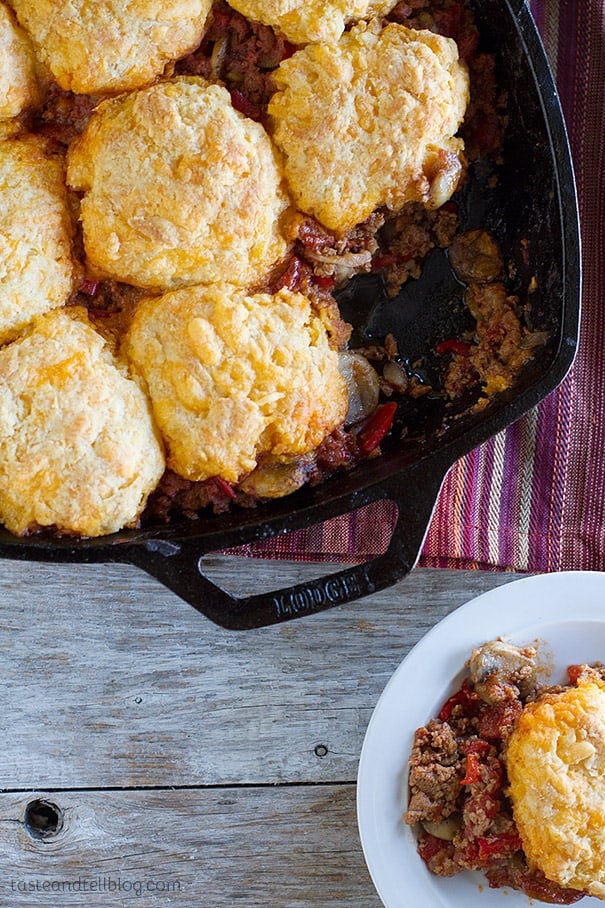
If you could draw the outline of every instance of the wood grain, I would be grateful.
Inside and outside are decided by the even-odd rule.
[[[127,905],[139,908],[211,908],[240,905],[244,908],[266,908],[273,905],[283,908],[379,908],[380,903],[371,883],[356,834],[355,786],[318,786],[206,789],[202,790],[77,792],[45,793],[64,813],[64,827],[56,838],[43,841],[30,837],[22,821],[29,795],[0,794],[0,904],[12,908],[31,908],[35,906],[102,908]]]
[[[353,781],[367,721],[384,685],[407,651],[438,619],[480,591],[512,579],[513,575],[418,570],[392,589],[351,604],[276,627],[241,633],[220,629],[137,569],[125,566],[54,566],[6,561],[1,565],[0,614],[3,630],[0,652],[7,745],[1,752],[1,774],[3,789],[130,787],[144,785],[216,785]],[[310,566],[265,562],[261,569],[282,584],[303,578]],[[240,571],[250,583],[250,565],[241,559],[228,559],[230,576]],[[325,757],[315,754],[318,744],[326,749]]]
[[[391,589],[343,607],[274,627],[241,633],[220,629],[135,567],[113,565],[61,566],[2,561],[0,565],[0,667],[3,690],[3,745],[0,762],[0,907],[163,908],[379,908],[380,904],[365,866],[357,831],[355,803],[357,765],[367,723],[385,683],[410,648],[439,619],[478,593],[516,578],[511,574],[418,570]],[[326,566],[215,557],[210,559],[213,578],[237,595],[297,583],[325,572]],[[39,797],[56,804],[64,826],[51,838],[36,838],[25,822],[26,808]]]

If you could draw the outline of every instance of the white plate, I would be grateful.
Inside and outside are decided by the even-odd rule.
[[[407,798],[407,763],[415,730],[434,716],[447,696],[460,686],[464,665],[473,647],[500,636],[516,645],[529,645],[538,640],[545,678],[555,683],[566,681],[565,667],[573,663],[605,661],[605,572],[565,572],[525,578],[491,590],[455,610],[424,636],[399,666],[382,693],[369,724],[360,757],[357,796],[359,830],[366,861],[375,886],[386,908],[527,908],[544,904],[510,889],[491,890],[482,874],[463,872],[452,878],[441,878],[429,873],[417,853],[414,832],[401,821]],[[586,897],[577,904],[583,908],[603,907],[601,900]]]

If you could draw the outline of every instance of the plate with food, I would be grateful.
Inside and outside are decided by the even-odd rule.
[[[520,908],[543,903],[597,905],[605,898],[605,785],[605,615],[603,611],[605,574],[594,572],[565,572],[527,577],[496,588],[466,603],[437,624],[407,655],[383,691],[369,723],[359,762],[357,802],[360,837],[371,877],[386,908],[463,908],[498,905]]]
[[[524,414],[558,384],[574,359],[579,325],[580,256],[576,196],[565,127],[543,47],[523,0],[360,0],[354,4],[219,0],[123,2],[0,0],[0,40],[10,60],[0,80],[0,426],[0,556],[51,561],[126,561],[141,566],[219,624],[237,629],[275,623],[343,603],[395,582],[415,565],[442,480],[453,461]],[[387,549],[375,559],[293,589],[237,599],[205,577],[201,556],[317,524],[378,501],[395,503],[396,525]]]

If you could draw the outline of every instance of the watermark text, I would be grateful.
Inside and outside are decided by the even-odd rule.
[[[176,894],[182,892],[184,888],[180,880],[147,880],[105,875],[96,877],[79,877],[73,880],[41,878],[19,879],[10,879],[4,882],[4,890],[9,889],[13,892],[28,893],[117,893],[139,897],[151,894]]]

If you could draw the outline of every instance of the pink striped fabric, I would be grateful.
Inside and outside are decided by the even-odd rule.
[[[605,343],[605,142],[605,0],[532,0],[530,5],[550,57],[568,127],[577,176],[583,235],[584,290],[582,336],[575,366],[559,388],[532,412],[460,461],[449,471],[420,558],[424,566],[553,571],[571,569],[605,569],[605,371],[602,366]],[[303,560],[353,561],[384,552],[394,522],[394,511],[380,504],[356,514],[264,543],[247,554]]]
[[[532,0],[531,7],[551,61],[568,127],[577,179],[584,248],[583,262],[584,282],[581,342],[574,367],[560,387],[544,402],[516,424],[456,464],[447,477],[423,550],[424,565],[491,566],[536,571],[575,569],[605,569],[605,380],[602,365],[605,336],[605,263],[603,234],[605,225],[605,2],[601,0]]]

